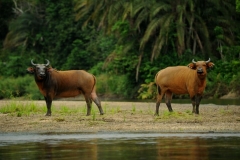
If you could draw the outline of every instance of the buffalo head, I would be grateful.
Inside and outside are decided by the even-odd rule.
[[[27,71],[30,73],[35,74],[38,79],[44,79],[42,78],[46,77],[46,73],[49,68],[50,63],[49,60],[46,59],[47,63],[45,64],[36,64],[32,61],[34,60],[31,60],[31,64],[34,66],[32,67],[27,68]]]
[[[209,57],[209,60],[205,61],[194,61],[194,60],[193,58],[192,63],[188,64],[188,67],[197,71],[197,74],[200,76],[206,76],[207,72],[207,69],[213,67],[214,65],[215,64],[209,61],[211,61]]]

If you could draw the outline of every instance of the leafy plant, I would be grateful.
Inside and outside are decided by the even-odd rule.
[[[113,96],[113,97],[116,96],[129,97],[132,93],[130,92],[132,92],[131,88],[131,84],[129,84],[128,79],[126,75],[118,75],[102,74],[98,76],[97,77],[97,91],[101,96],[101,94],[105,94],[105,95],[110,97]]]
[[[151,82],[147,84],[141,84],[141,86],[139,90],[138,91],[139,95],[138,96],[139,99],[152,99],[156,97],[156,87],[155,82]]]

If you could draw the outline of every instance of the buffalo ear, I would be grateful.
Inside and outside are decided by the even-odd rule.
[[[48,67],[47,68],[47,72],[50,72],[52,69],[52,67],[50,66]]]
[[[189,65],[188,63],[188,67],[191,69],[196,69],[196,65],[194,63],[190,63]]]
[[[36,70],[32,67],[28,67],[27,70],[29,73],[33,74],[35,71]]]
[[[212,68],[215,64],[211,62],[207,63],[207,68]]]

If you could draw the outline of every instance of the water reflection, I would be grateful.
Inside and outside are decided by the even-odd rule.
[[[0,159],[58,159],[77,159],[86,160],[84,159],[92,160],[113,159],[117,160],[128,159],[146,159],[163,160],[173,159],[180,160],[182,159],[187,160],[200,160],[216,159],[220,160],[225,159],[237,160],[240,156],[239,149],[240,151],[240,134],[178,134],[138,133],[98,133],[92,134],[52,134],[48,135],[42,134],[0,134]]]

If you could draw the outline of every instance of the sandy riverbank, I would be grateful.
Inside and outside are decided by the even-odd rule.
[[[17,116],[17,113],[10,113],[6,114],[0,113],[0,133],[9,132],[192,132],[196,133],[207,132],[240,132],[240,106],[232,105],[224,105],[204,104],[200,105],[200,115],[191,114],[192,108],[191,104],[172,104],[172,107],[175,113],[169,114],[166,106],[163,102],[160,107],[160,117],[154,117],[155,106],[155,102],[117,102],[103,101],[102,105],[106,115],[100,115],[95,104],[93,104],[94,112],[96,113],[86,117],[86,107],[84,101],[57,101],[53,101],[53,111],[51,117],[46,117],[44,112],[32,112],[26,115]],[[15,104],[27,104],[32,103],[36,106],[42,109],[45,108],[45,101],[14,101]],[[2,101],[0,103],[0,108],[2,107],[11,106],[12,101]]]

